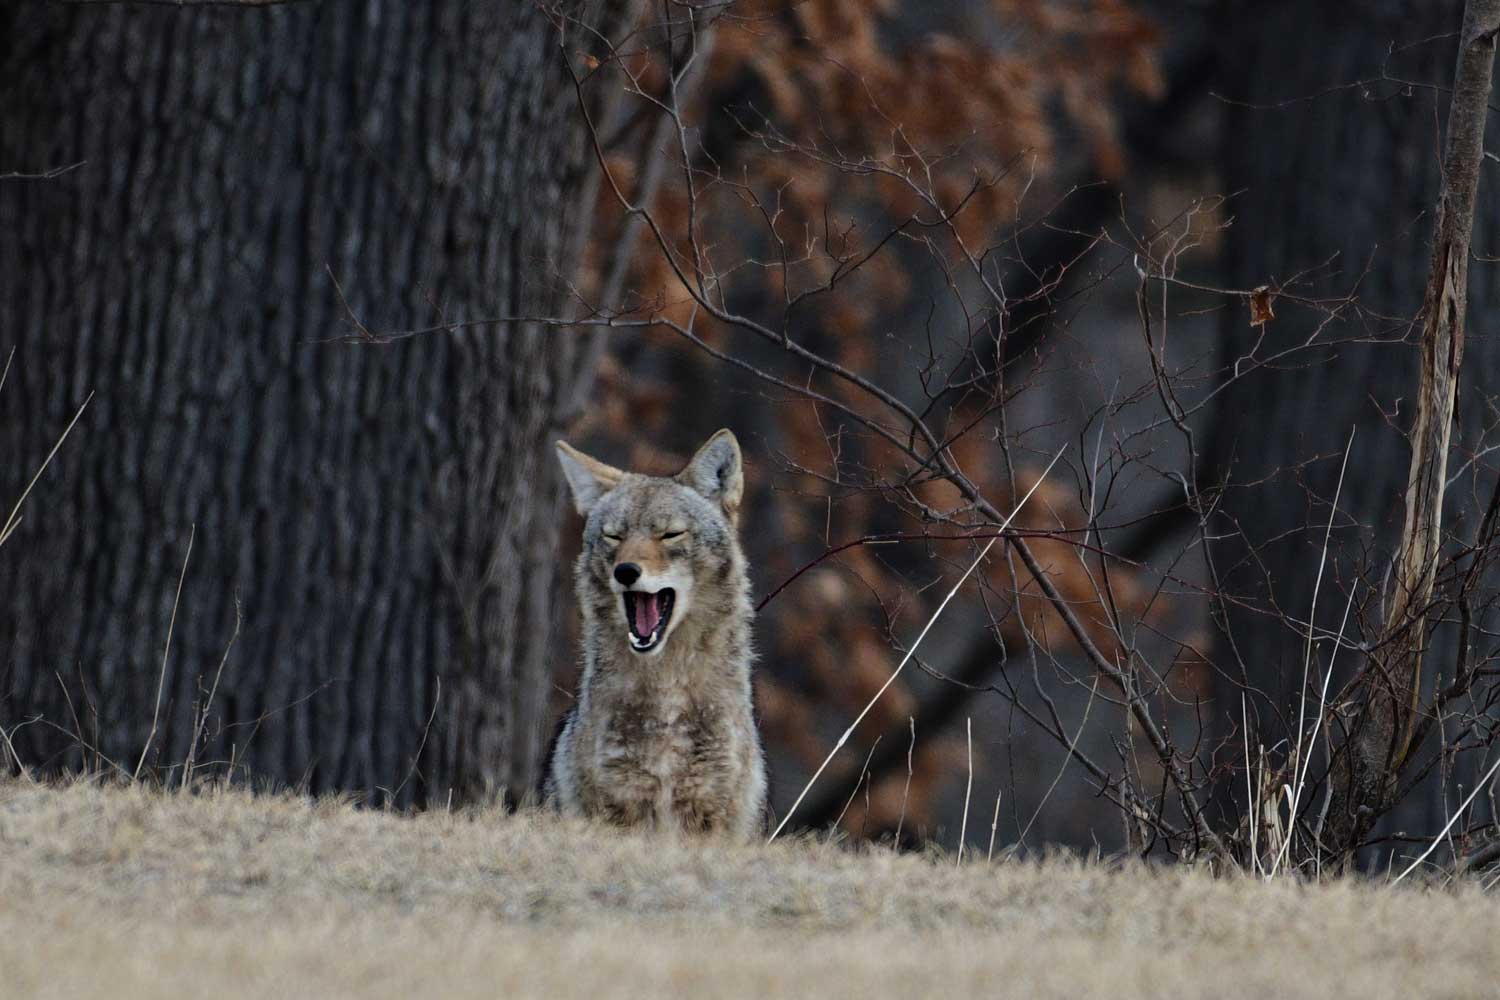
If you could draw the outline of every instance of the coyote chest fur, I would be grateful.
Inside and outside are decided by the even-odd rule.
[[[576,703],[564,721],[550,765],[545,794],[561,811],[672,831],[715,832],[744,840],[762,828],[767,784],[763,756],[753,712],[751,685],[751,609],[744,556],[735,533],[743,483],[740,449],[728,430],[715,434],[676,477],[660,478],[622,472],[559,443],[559,456],[576,505],[585,520],[582,550],[575,568],[575,591],[582,615],[582,678]]]

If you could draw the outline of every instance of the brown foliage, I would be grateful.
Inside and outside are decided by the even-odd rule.
[[[963,255],[999,244],[1022,219],[1060,157],[1055,128],[1063,118],[1088,144],[1082,151],[1103,177],[1123,169],[1111,108],[1116,94],[1156,91],[1155,29],[1120,0],[998,0],[934,13],[888,0],[754,0],[733,5],[698,35],[713,48],[683,115],[693,141],[684,164],[674,129],[652,136],[649,112],[638,129],[645,138],[606,157],[613,180],[601,188],[598,233],[622,233],[626,217],[615,190],[631,200],[646,197],[658,231],[642,225],[624,249],[602,239],[588,250],[597,275],[617,252],[631,255],[623,309],[692,327],[707,345],[723,347],[734,334],[695,307],[684,281],[705,275],[711,299],[727,289],[816,340],[818,349],[853,371],[874,372],[887,354],[915,348],[892,337],[889,318],[908,310],[933,271],[962,271]],[[806,400],[756,398],[739,402],[727,418],[754,450],[778,456],[780,469],[756,468],[750,522],[771,545],[751,540],[758,581],[766,592],[830,547],[882,530],[962,536],[968,516],[953,488],[911,468],[910,460],[876,437],[846,434],[837,413]],[[934,540],[925,551],[942,559],[911,578],[912,560],[875,545],[851,547],[800,579],[769,608],[760,633],[771,664],[759,688],[766,731],[774,746],[813,766],[826,750],[829,725],[860,710],[895,667],[892,638],[927,609],[932,571],[972,556],[972,543]],[[627,344],[633,363],[608,362],[587,425],[639,466],[661,466],[654,443],[701,405],[645,371],[671,367],[675,386],[708,385],[719,364],[677,335],[647,331]],[[982,399],[954,421],[973,425],[952,444],[964,472],[996,497],[1020,496],[1037,467],[1019,469],[1016,483],[991,440],[993,423]],[[1103,647],[1111,641],[1088,558],[1064,538],[1038,542],[1038,553]],[[986,582],[1041,637],[1063,635],[1005,563],[995,558]],[[620,58],[626,86],[664,101],[670,74],[664,47],[642,44]],[[1024,522],[1045,530],[1081,524],[1077,501],[1061,483],[1047,486]],[[906,808],[919,823],[942,775],[952,775],[939,746],[922,751]],[[909,687],[894,685],[855,737],[858,742],[904,721],[916,703]],[[996,317],[976,314],[935,349],[968,352]],[[845,405],[865,409],[869,402],[845,383],[808,373],[810,386]],[[666,177],[654,191],[641,190],[642,152],[666,158]],[[1133,612],[1143,604],[1122,567],[1112,580],[1118,599]],[[871,810],[887,819],[890,791],[875,788]],[[643,40],[661,33],[654,7],[641,27]],[[1001,624],[1010,638],[1021,638],[1021,618],[1009,613]],[[932,239],[933,222],[947,219],[948,246]],[[926,260],[915,268],[903,254],[914,244]]]

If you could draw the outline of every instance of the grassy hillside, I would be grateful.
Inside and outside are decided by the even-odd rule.
[[[1500,901],[1471,887],[1455,892],[1350,882],[1319,887],[1210,878],[1201,873],[1065,862],[995,864],[849,851],[807,842],[771,846],[678,845],[533,815],[473,814],[402,817],[354,809],[346,804],[230,793],[178,797],[140,789],[44,788],[0,779],[0,992],[5,996],[558,996],[1061,996],[1494,996],[1500,988]]]

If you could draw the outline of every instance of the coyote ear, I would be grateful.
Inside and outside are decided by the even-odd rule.
[[[743,476],[741,451],[734,434],[727,429],[721,429],[703,445],[676,478],[681,482],[709,499],[720,503],[732,524],[736,524],[743,491]]]
[[[580,452],[560,439],[556,444],[559,461],[569,485],[578,513],[586,517],[599,498],[620,483],[625,474],[622,470],[610,466]]]

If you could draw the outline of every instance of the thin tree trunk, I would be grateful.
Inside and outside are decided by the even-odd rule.
[[[1405,521],[1394,566],[1392,591],[1382,633],[1361,684],[1351,740],[1336,758],[1325,848],[1347,856],[1360,842],[1375,818],[1389,805],[1390,792],[1406,761],[1420,700],[1427,606],[1430,600],[1442,542],[1442,518],[1451,434],[1463,349],[1470,250],[1488,104],[1500,17],[1500,0],[1469,0],[1465,11],[1448,120],[1443,178],[1429,277],[1424,302],[1421,347],[1422,364],[1405,502]]]
[[[1225,310],[1220,361],[1231,366],[1257,348],[1260,356],[1298,347],[1283,363],[1248,375],[1221,400],[1208,464],[1229,481],[1216,512],[1214,554],[1236,642],[1219,644],[1216,659],[1225,671],[1218,702],[1236,705],[1245,693],[1257,742],[1291,746],[1302,697],[1316,710],[1320,663],[1328,663],[1329,643],[1320,643],[1309,693],[1300,689],[1311,597],[1345,442],[1357,427],[1314,625],[1322,635],[1336,631],[1350,587],[1360,600],[1344,638],[1371,646],[1381,638],[1371,591],[1390,587],[1384,576],[1400,545],[1414,395],[1422,361],[1412,320],[1423,300],[1428,273],[1413,264],[1429,257],[1441,182],[1442,126],[1464,4],[1455,0],[1356,0],[1338,5],[1272,0],[1229,8],[1220,30],[1226,109],[1223,185],[1235,223],[1224,241],[1225,284],[1241,289],[1294,280],[1297,294],[1335,300],[1354,292],[1360,305],[1333,318],[1283,302],[1265,328],[1250,326],[1248,309]],[[1490,401],[1484,392],[1465,392],[1457,401],[1452,447],[1467,459],[1447,491],[1444,527],[1451,535],[1473,537],[1494,484],[1495,466],[1478,452],[1492,442]],[[1433,776],[1389,812],[1376,832],[1434,832],[1446,819],[1440,781]],[[1457,627],[1429,622],[1423,693],[1455,661]],[[1484,338],[1471,338],[1465,362],[1472,385],[1488,385],[1500,371],[1500,354]],[[1500,270],[1482,266],[1470,275],[1468,293],[1477,315],[1500,309]],[[1478,192],[1474,245],[1490,254],[1500,231],[1495,191]],[[1331,690],[1338,691],[1361,661],[1340,654]],[[1228,780],[1221,785],[1220,807],[1243,798]],[[1383,71],[1395,78],[1432,83],[1431,89],[1380,81]],[[1221,759],[1232,768],[1243,754],[1237,739]],[[1493,617],[1476,614],[1475,628],[1495,628]],[[1461,781],[1471,765],[1460,761],[1455,777]]]
[[[0,557],[0,724],[42,718],[16,735],[27,764],[58,767],[97,757],[135,760],[148,733],[176,580],[190,527],[197,533],[165,671],[161,727],[147,762],[185,759],[194,715],[242,608],[244,623],[212,705],[206,759],[233,760],[254,778],[440,800],[528,790],[540,768],[540,722],[556,641],[558,485],[546,446],[574,384],[574,337],[513,323],[380,345],[328,342],[351,332],[345,305],[371,326],[397,330],[447,320],[553,312],[588,215],[590,162],[554,27],[538,4],[409,4],[384,0],[244,9],[19,5],[0,41],[0,165],[85,163],[50,182],[0,183],[0,348],[17,350],[0,402],[0,498],[13,498],[84,393],[98,393]],[[621,4],[579,4],[581,17],[620,16]]]

